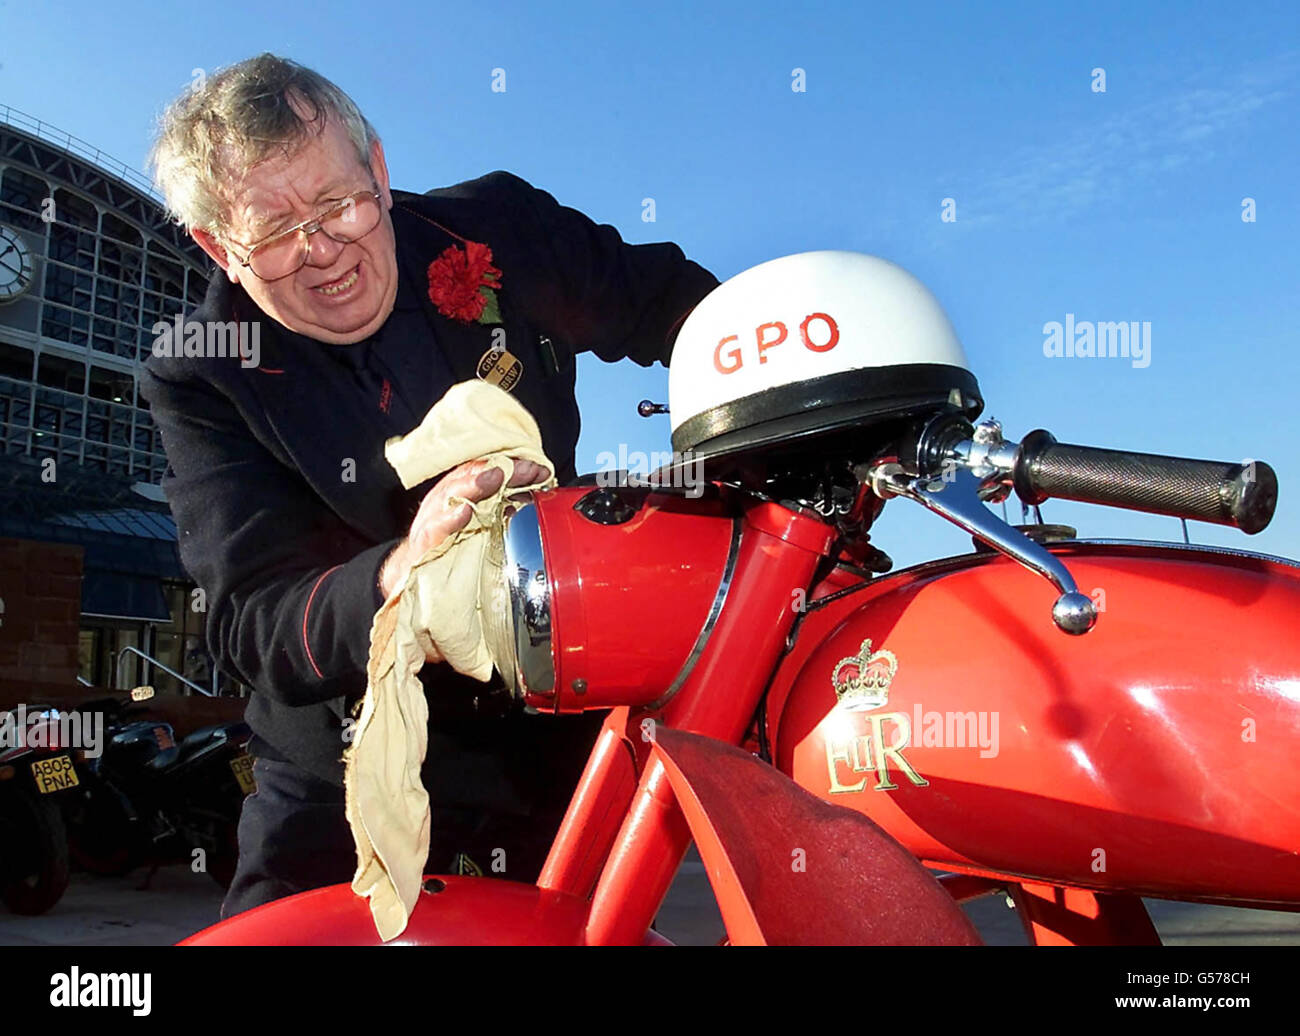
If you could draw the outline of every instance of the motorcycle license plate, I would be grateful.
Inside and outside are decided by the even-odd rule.
[[[43,794],[49,794],[77,786],[79,782],[71,757],[66,755],[62,755],[36,761],[30,765],[38,791]]]
[[[246,796],[252,794],[257,790],[256,782],[253,772],[253,759],[244,753],[230,761],[231,768],[241,789]]]

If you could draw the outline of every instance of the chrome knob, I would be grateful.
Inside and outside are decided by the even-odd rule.
[[[1073,590],[1062,594],[1053,605],[1052,612],[1053,622],[1063,631],[1072,635],[1081,635],[1092,629],[1097,622],[1097,609],[1091,598],[1079,591]]]

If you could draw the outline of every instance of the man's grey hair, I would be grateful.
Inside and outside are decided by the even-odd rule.
[[[351,98],[333,83],[312,70],[287,59],[264,52],[197,81],[170,105],[162,117],[149,161],[172,216],[187,229],[225,230],[229,199],[225,190],[251,167],[279,152],[288,159],[311,137],[320,133],[330,119],[337,119],[349,137],[362,164],[369,168],[371,145],[379,136]]]

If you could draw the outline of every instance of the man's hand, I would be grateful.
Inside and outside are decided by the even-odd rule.
[[[429,550],[467,525],[473,510],[467,503],[453,509],[448,507],[448,500],[457,496],[469,501],[478,502],[494,494],[501,486],[502,472],[481,459],[460,465],[444,475],[424,497],[406,538],[392,550],[380,568],[379,584],[386,600],[394,589],[404,585],[414,564]],[[543,481],[550,476],[549,470],[531,461],[515,459],[515,469],[508,486],[521,486]]]

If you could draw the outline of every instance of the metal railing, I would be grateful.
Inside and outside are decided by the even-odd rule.
[[[161,662],[137,648],[128,645],[121,648],[118,654],[116,673],[116,682],[118,689],[124,689],[125,680],[124,663],[130,655],[136,655],[149,665],[154,666],[165,672],[187,686],[206,696],[217,697],[215,687],[211,690],[206,689],[186,678]],[[148,674],[142,673],[142,679]]]
[[[0,120],[59,148],[70,154],[91,160],[100,168],[110,173],[159,202],[164,200],[148,176],[89,143],[9,105],[0,105]]]

